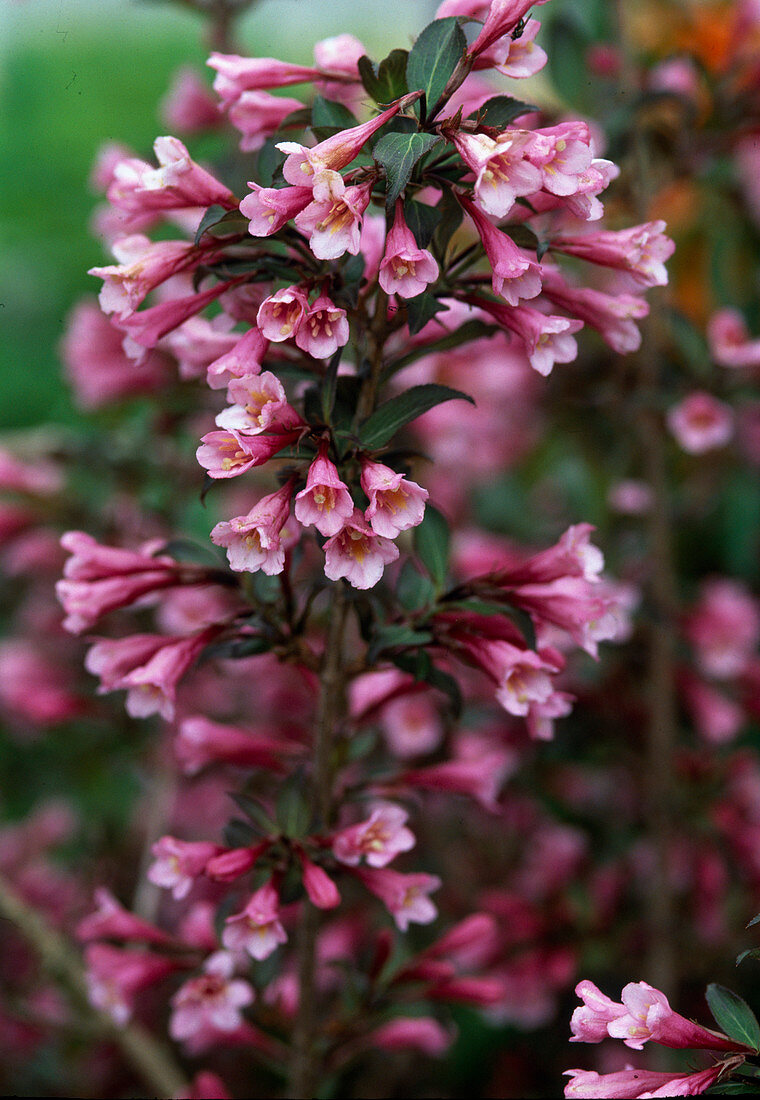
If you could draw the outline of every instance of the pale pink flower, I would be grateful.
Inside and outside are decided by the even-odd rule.
[[[342,830],[333,836],[332,849],[337,860],[352,866],[358,865],[362,857],[366,858],[367,864],[374,867],[384,867],[400,853],[411,849],[415,843],[414,834],[405,826],[409,816],[403,808],[390,804],[383,804],[374,810],[368,820]]]
[[[327,456],[326,447],[323,446],[309,468],[306,485],[295,497],[295,517],[305,527],[315,525],[321,534],[328,537],[337,535],[355,511],[353,502],[348,488],[340,478],[337,468]]]
[[[677,1072],[663,1072],[629,1068],[600,1076],[596,1071],[584,1070],[569,1070],[564,1073],[572,1078],[565,1087],[564,1096],[570,1098],[600,1098],[606,1100],[611,1097],[622,1098],[657,1097],[675,1097],[701,1094],[717,1081],[724,1072],[724,1065],[719,1062],[708,1069],[689,1074]]]
[[[237,55],[212,52],[206,64],[217,71],[213,86],[226,107],[239,98],[242,93],[249,90],[266,90],[310,81],[319,74],[317,69],[287,63],[273,58],[248,58]]]
[[[112,243],[111,250],[117,260],[118,264],[88,269],[88,274],[102,278],[104,283],[99,295],[100,308],[107,314],[113,313],[121,320],[137,309],[148,293],[174,275],[197,266],[204,258],[204,250],[188,242],[175,240],[153,242],[141,233],[120,238]]]
[[[222,313],[211,319],[201,316],[192,317],[166,336],[162,345],[177,359],[180,378],[187,379],[202,377],[213,362],[233,349],[242,337],[240,333],[231,331],[235,323],[233,319],[226,314]]]
[[[130,950],[99,943],[87,945],[84,953],[86,966],[85,977],[89,1002],[96,1008],[108,1014],[122,1028],[132,1016],[136,997],[142,990],[154,985],[182,965],[176,960],[144,951]]]
[[[638,516],[646,514],[651,507],[653,498],[651,488],[647,483],[637,479],[626,479],[613,484],[609,491],[607,500],[610,507],[621,514]]]
[[[517,198],[541,190],[542,172],[526,158],[532,142],[532,136],[529,131],[517,130],[506,130],[495,139],[482,134],[455,133],[451,139],[463,161],[475,175],[475,203],[487,214],[500,218],[509,214]]]
[[[296,228],[309,238],[309,246],[316,258],[330,260],[337,259],[347,251],[354,255],[360,251],[362,218],[371,198],[371,187],[369,183],[347,187],[339,173],[325,170],[320,176],[314,190],[314,201],[294,217]]]
[[[690,454],[701,454],[726,445],[732,437],[734,432],[733,412],[730,407],[719,401],[706,392],[697,391],[690,394],[682,401],[668,411],[667,418],[668,427],[684,451]]]
[[[230,567],[236,572],[254,572],[260,569],[269,576],[281,573],[284,567],[285,548],[281,542],[280,534],[289,516],[293,482],[289,482],[276,492],[262,498],[247,515],[218,523],[211,532],[211,541],[226,548]]]
[[[645,287],[663,286],[667,284],[668,278],[665,262],[673,253],[675,244],[665,233],[665,221],[657,220],[617,231],[589,232],[577,237],[557,237],[552,240],[552,248],[557,251],[580,257],[592,263],[619,269],[630,273],[638,284]]]
[[[688,677],[681,685],[686,704],[691,714],[695,727],[706,742],[717,745],[732,741],[739,733],[746,721],[746,713],[739,704],[711,686],[694,677]]]
[[[242,135],[239,145],[242,152],[251,152],[260,149],[268,137],[274,134],[286,117],[304,106],[299,100],[291,98],[272,95],[267,92],[258,90],[245,90],[229,107],[228,116],[231,123]]]
[[[255,466],[263,465],[281,450],[294,442],[299,432],[289,432],[281,434],[246,436],[234,430],[229,431],[213,431],[201,437],[201,445],[196,452],[196,459],[212,478],[227,478],[239,476]]]
[[[302,323],[296,332],[295,341],[298,347],[316,359],[326,359],[331,357],[339,347],[345,346],[349,338],[349,325],[345,310],[335,305],[325,293],[321,293],[307,310]]]
[[[512,32],[532,7],[547,2],[547,0],[492,0],[482,29],[469,50],[470,55],[476,57],[503,36]]]
[[[742,583],[730,579],[714,578],[703,582],[699,602],[686,621],[686,636],[696,651],[697,663],[705,675],[719,679],[728,679],[741,675],[747,668],[756,651],[760,637],[760,616],[756,600]]]
[[[528,151],[528,159],[541,170],[543,189],[561,197],[572,195],[582,189],[585,179],[585,174],[591,166],[593,158],[588,125],[580,121],[571,121],[532,131],[534,139]]]
[[[383,464],[362,458],[361,486],[370,500],[364,515],[375,533],[387,538],[395,538],[400,532],[416,526],[422,522],[426,500],[429,494],[426,490]]]
[[[437,918],[437,908],[427,895],[441,886],[441,880],[437,876],[424,873],[403,874],[386,868],[372,868],[358,867],[355,872],[367,888],[384,903],[393,917],[398,928],[403,932],[407,930],[410,923],[428,924]]]
[[[318,41],[314,47],[314,56],[316,64],[323,75],[314,79],[314,87],[324,98],[343,103],[354,111],[362,101],[363,93],[358,68],[358,60],[368,52],[363,44],[353,35],[345,33]],[[343,79],[329,79],[337,75]]]
[[[507,38],[508,48],[505,57],[496,64],[496,69],[504,75],[514,79],[526,78],[534,75],[546,65],[548,59],[546,53],[534,40],[542,24],[537,20],[530,18],[525,21],[521,35],[517,39]]]
[[[504,780],[513,765],[512,753],[498,748],[475,756],[445,761],[412,771],[406,771],[399,777],[398,782],[411,787],[466,795],[476,800],[486,809],[494,813],[498,808],[498,795]]]
[[[384,256],[380,263],[379,272],[379,284],[388,295],[395,293],[406,299],[416,297],[438,278],[439,270],[437,262],[428,250],[419,248],[415,239],[405,220],[402,200],[396,202],[394,223],[387,237]]]
[[[347,519],[342,529],[324,544],[325,560],[325,575],[331,580],[337,580],[344,576],[353,587],[364,590],[373,587],[381,578],[385,565],[398,559],[399,549],[393,542],[376,534],[368,525],[359,509],[354,507],[353,515]]]
[[[227,209],[235,209],[238,203],[231,191],[193,161],[186,147],[176,137],[164,136],[155,140],[154,149],[158,163],[158,168],[136,158],[126,158],[114,165],[112,181],[108,189],[107,196],[112,205],[130,215],[141,215],[147,212],[162,211],[194,207],[206,207],[217,203]]]
[[[730,368],[739,368],[760,366],[760,338],[750,340],[744,317],[738,310],[727,308],[714,313],[710,319],[707,332],[711,353],[719,365]]]
[[[619,354],[626,354],[638,349],[641,344],[641,334],[635,322],[649,314],[649,305],[644,299],[630,294],[611,295],[592,288],[571,286],[555,271],[543,267],[542,272],[543,283],[542,290],[546,297],[553,303],[597,330],[605,341]]]
[[[165,889],[171,889],[173,898],[180,900],[188,895],[198,877],[203,874],[208,861],[220,851],[219,845],[208,842],[190,842],[179,840],[171,836],[163,836],[150,847],[155,860],[148,868],[146,876],[149,881]]]
[[[250,180],[248,184],[252,191],[240,202],[240,211],[249,221],[248,232],[255,237],[266,237],[278,232],[285,224],[308,206],[313,200],[312,188],[302,187],[264,188]]]
[[[532,703],[526,719],[526,725],[530,736],[535,740],[549,741],[553,739],[554,733],[554,720],[568,716],[572,712],[573,696],[567,693],[554,690],[547,700],[542,703]]]
[[[581,320],[545,314],[529,306],[508,307],[472,296],[468,301],[491,314],[499,324],[515,333],[523,343],[531,365],[540,375],[548,376],[556,362],[565,363],[574,360],[577,355],[577,344],[572,335],[584,326]]]
[[[583,1000],[583,1005],[575,1009],[571,1018],[572,1042],[581,1042],[598,1043],[608,1037],[607,1027],[609,1023],[626,1014],[625,1004],[614,1002],[599,990],[591,981],[584,979],[575,986],[575,993]]]
[[[297,286],[291,286],[277,291],[263,302],[258,312],[257,323],[264,337],[272,342],[281,342],[295,335],[305,316],[309,304],[305,291]]]
[[[131,349],[125,342],[124,347],[130,357],[142,359],[144,348],[154,348],[162,338],[196,315],[219,298],[234,285],[235,279],[213,285],[205,290],[174,299],[170,299],[118,319],[118,327],[126,333],[131,343]]]
[[[88,710],[86,701],[75,691],[70,670],[41,652],[38,638],[9,637],[0,642],[0,706],[17,721],[21,720],[25,727],[46,727],[70,720]]]
[[[227,398],[232,404],[215,418],[218,427],[240,433],[246,436],[256,435],[266,431],[271,433],[286,432],[305,426],[302,418],[288,403],[283,385],[273,372],[264,372],[230,380],[227,391]]]
[[[498,585],[508,588],[534,583],[544,584],[566,577],[581,577],[592,584],[598,582],[604,565],[603,553],[589,540],[595,528],[591,524],[581,523],[568,528],[555,545],[530,557],[520,565],[494,571],[490,575]]]
[[[207,368],[207,382],[211,389],[225,388],[235,378],[249,377],[260,372],[270,342],[266,339],[257,327],[252,327],[241,337],[235,333],[236,342],[232,347],[210,363]]]
[[[181,68],[174,74],[169,88],[159,105],[159,117],[173,130],[194,133],[217,128],[221,125],[223,120],[217,103],[210,89],[194,68],[186,66]]]
[[[674,1048],[691,1048],[728,1051],[747,1051],[751,1049],[740,1042],[688,1020],[672,1010],[664,993],[643,982],[627,984],[622,991],[621,998],[626,1011],[609,1022],[606,1030],[611,1037],[623,1039],[627,1046],[640,1050],[650,1039],[662,1045]]]
[[[492,274],[492,288],[494,293],[503,296],[510,305],[516,306],[521,298],[533,298],[541,292],[541,274],[539,265],[534,261],[529,260],[509,236],[496,228],[474,204],[462,194],[458,194],[458,199],[474,223],[483,244]]]
[[[413,1049],[432,1057],[439,1057],[448,1049],[454,1037],[433,1017],[396,1017],[381,1025],[370,1033],[368,1038],[374,1048],[382,1050]]]
[[[232,951],[246,951],[251,957],[260,961],[268,957],[283,943],[287,942],[287,935],[279,918],[279,898],[276,890],[271,881],[268,881],[253,894],[242,911],[227,918],[222,936],[222,941],[225,947]]]
[[[402,758],[417,756],[434,751],[439,745],[443,737],[443,728],[440,715],[428,692],[417,692],[398,696],[383,706],[380,716],[380,721],[385,739],[392,753]]]
[[[287,154],[283,167],[283,176],[288,183],[297,186],[311,186],[325,170],[337,172],[351,163],[374,133],[398,113],[406,101],[402,98],[385,111],[367,122],[342,131],[309,148],[294,142],[280,142],[276,147]]]
[[[181,1041],[188,1040],[209,1030],[216,1032],[232,1032],[243,1025],[241,1009],[251,1004],[256,996],[252,986],[244,979],[232,979],[233,960],[222,952],[218,952],[208,959],[204,966],[205,973],[189,980],[180,987],[171,999],[172,1011],[169,1026],[169,1033],[174,1040]]]
[[[618,638],[625,626],[624,607],[608,593],[597,594],[583,577],[565,576],[547,584],[525,584],[510,590],[509,599],[514,605],[527,610],[538,624],[548,623],[569,634],[572,639],[592,657],[598,658],[598,642]]]
[[[507,712],[516,716],[526,716],[534,704],[544,704],[553,694],[552,675],[558,670],[554,662],[548,662],[539,654],[532,650],[519,648],[504,640],[494,639],[486,642],[479,648],[482,655],[481,665],[491,674],[497,684],[496,699]]]
[[[292,752],[294,744],[260,732],[214,722],[197,714],[183,720],[174,742],[174,753],[185,775],[194,775],[210,764],[227,763],[249,768],[263,768],[274,771],[282,771],[281,753]]]

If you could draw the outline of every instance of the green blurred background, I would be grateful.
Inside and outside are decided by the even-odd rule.
[[[73,422],[77,417],[60,374],[57,348],[70,307],[83,293],[96,293],[99,283],[85,273],[89,267],[108,261],[87,227],[96,199],[87,182],[96,151],[107,140],[123,142],[147,157],[155,136],[166,131],[156,112],[174,71],[184,63],[205,69],[204,19],[178,4],[156,0],[0,0],[0,432],[51,421]],[[239,36],[244,52],[309,63],[313,42],[351,30],[375,56],[417,34],[436,10],[431,0],[269,0],[261,0],[240,22]]]

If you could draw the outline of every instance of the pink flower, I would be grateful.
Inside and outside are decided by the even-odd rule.
[[[352,586],[358,589],[369,589],[379,582],[386,564],[398,559],[399,550],[391,541],[376,534],[367,524],[359,509],[354,508],[353,515],[347,519],[342,529],[324,544],[325,560],[325,576],[334,581],[344,576]]]
[[[531,8],[548,1],[544,0],[492,0],[482,29],[470,49],[469,54],[476,57],[500,38],[513,31]]]
[[[345,33],[318,41],[314,47],[314,58],[319,69],[324,75],[314,79],[315,88],[324,98],[343,103],[353,110],[361,102],[362,90],[357,61],[368,52],[363,44],[353,35]]]
[[[400,853],[411,849],[415,843],[415,836],[405,825],[409,815],[401,808],[391,804],[384,804],[373,811],[366,821],[342,830],[333,836],[332,849],[337,860],[352,866],[358,865],[363,855],[368,865],[375,867],[384,867]]]
[[[311,81],[318,73],[317,69],[287,63],[271,58],[247,58],[237,55],[212,52],[207,63],[211,67],[217,71],[213,86],[226,107],[239,98],[242,93],[249,90],[264,90]]]
[[[557,272],[544,268],[542,269],[543,279],[543,293],[553,303],[597,330],[605,341],[619,354],[626,354],[638,349],[641,343],[641,334],[635,322],[649,314],[649,305],[644,299],[630,294],[611,295],[591,288],[570,286]]]
[[[291,481],[278,491],[262,498],[247,515],[221,522],[214,527],[210,537],[215,544],[226,547],[229,564],[235,572],[254,572],[260,569],[269,576],[281,573],[284,567],[285,548],[281,545],[280,534],[289,516],[293,482]]]
[[[176,1100],[231,1100],[230,1094],[220,1077],[214,1073],[207,1071],[200,1071],[195,1076],[188,1090],[180,1093],[176,1094]]]
[[[325,910],[336,908],[340,903],[340,894],[334,882],[321,867],[313,863],[302,850],[298,850],[297,855],[301,866],[303,884],[310,901],[318,908]]]
[[[321,446],[319,453],[310,466],[305,487],[295,497],[295,517],[305,527],[315,525],[321,534],[328,537],[337,535],[355,511],[352,499],[348,488],[340,478],[336,466],[328,459],[326,446]]]
[[[432,1057],[439,1057],[450,1047],[453,1037],[438,1021],[431,1017],[395,1017],[372,1031],[368,1038],[374,1048],[382,1050],[413,1049]]]
[[[101,887],[95,890],[96,911],[81,920],[76,927],[76,938],[85,942],[97,939],[118,939],[130,941],[136,940],[157,945],[166,945],[172,943],[172,937],[149,922],[130,913],[107,889]]]
[[[437,262],[428,250],[419,248],[415,239],[405,220],[402,200],[396,202],[394,223],[387,237],[385,251],[379,270],[379,284],[387,294],[395,293],[406,299],[416,297],[438,278],[439,270]]]
[[[280,142],[276,147],[287,154],[283,167],[285,181],[296,186],[312,185],[325,170],[337,172],[352,162],[372,135],[396,114],[409,100],[405,96],[379,115],[367,122],[340,132],[310,148],[293,142]]]
[[[295,341],[298,347],[316,359],[326,359],[332,356],[339,347],[345,346],[349,338],[349,325],[345,310],[336,306],[326,294],[322,293],[307,310],[302,323],[296,332]]]
[[[568,633],[577,644],[596,659],[598,655],[598,642],[617,638],[624,626],[623,607],[609,595],[596,595],[583,578],[567,576],[550,583],[522,585],[510,591],[509,599],[514,605],[527,610],[536,621],[550,623]]]
[[[492,287],[494,293],[503,296],[510,305],[516,306],[520,298],[533,298],[541,292],[541,278],[539,265],[527,258],[507,234],[498,230],[464,194],[458,194],[459,201],[474,222],[484,248],[492,273]]]
[[[506,56],[495,65],[496,69],[502,74],[514,79],[525,78],[535,75],[546,65],[548,59],[546,53],[534,40],[542,24],[537,20],[530,18],[525,21],[521,35],[516,39],[507,38],[508,46]],[[480,61],[485,60],[481,54]],[[481,67],[476,63],[476,68]]]
[[[219,357],[210,362],[207,368],[207,383],[213,390],[227,387],[234,378],[241,378],[259,373],[270,343],[263,335],[258,328],[254,327],[248,330],[241,338],[236,338],[235,345]]]
[[[274,771],[281,771],[283,766],[279,754],[293,751],[294,744],[260,732],[214,722],[199,715],[184,719],[174,743],[175,754],[185,775],[194,775],[210,764],[227,763],[249,768],[263,768]]]
[[[284,388],[277,376],[267,370],[259,374],[231,379],[227,392],[228,401],[235,403],[216,417],[217,426],[249,436],[266,432],[288,432],[306,425],[300,416],[288,403]]]
[[[557,666],[532,650],[519,648],[504,640],[492,639],[478,644],[476,658],[484,669],[490,674],[497,684],[496,699],[508,713],[518,716],[526,716],[534,704],[545,703],[553,693],[552,675],[557,671]]]
[[[300,101],[292,98],[277,96],[258,90],[246,90],[229,106],[228,115],[230,122],[242,135],[239,145],[242,152],[251,152],[260,149],[268,137],[273,134],[288,115],[304,106]]]
[[[252,869],[256,864],[260,855],[269,847],[267,840],[252,848],[239,848],[226,850],[212,857],[205,866],[205,873],[209,879],[219,882],[229,882],[234,881]]]
[[[294,222],[297,228],[309,238],[309,246],[315,257],[326,260],[337,259],[347,251],[354,255],[359,253],[361,241],[361,225],[363,216],[371,198],[371,187],[369,183],[347,187],[339,174],[331,171],[324,171],[320,176],[314,188],[314,199],[308,206],[295,216]]]
[[[583,1005],[575,1009],[571,1018],[572,1042],[581,1042],[598,1043],[608,1037],[607,1027],[609,1023],[626,1014],[625,1004],[614,1002],[600,991],[591,981],[584,979],[575,986],[575,993],[583,1000]]]
[[[499,748],[476,756],[445,761],[427,767],[405,772],[399,777],[398,782],[405,785],[435,791],[442,791],[466,795],[475,799],[486,809],[492,812],[498,809],[498,794],[512,761],[511,754]]]
[[[589,540],[594,528],[592,524],[582,523],[568,528],[555,545],[531,557],[521,565],[503,570],[499,570],[489,575],[498,585],[509,588],[532,583],[546,584],[564,577],[581,577],[592,584],[598,582],[604,565],[603,553]]]
[[[119,319],[118,327],[125,331],[134,345],[139,345],[139,349],[146,348],[154,348],[162,338],[196,315],[221,296],[235,284],[235,279],[216,284],[205,290],[179,298],[167,300]]]
[[[144,951],[128,950],[104,944],[91,944],[85,950],[86,971],[85,976],[90,1003],[96,1008],[108,1014],[122,1028],[131,1018],[134,1008],[135,999],[142,990],[153,986],[182,965],[176,960]]]
[[[201,438],[201,445],[196,452],[196,457],[200,465],[215,479],[235,477],[256,466],[262,465],[298,438],[298,432],[289,432],[282,434],[247,436],[234,430],[228,431],[212,431]]]
[[[182,67],[173,75],[170,87],[161,102],[159,108],[160,117],[170,128],[189,133],[194,133],[218,128],[223,121],[216,101],[210,89],[192,67]]]
[[[587,124],[580,121],[570,121],[546,128],[533,130],[534,140],[527,157],[541,170],[543,189],[558,196],[570,196],[582,189],[586,173],[592,164],[593,156],[590,146],[590,136]]]
[[[701,454],[726,445],[732,437],[734,430],[733,413],[730,407],[718,401],[708,393],[697,391],[690,394],[681,402],[668,411],[667,419],[668,427],[682,448],[689,454]]]
[[[207,256],[202,249],[188,242],[175,240],[154,242],[144,235],[136,234],[116,240],[110,247],[119,264],[88,269],[88,274],[101,278],[105,281],[99,296],[100,306],[105,314],[114,313],[122,320],[137,309],[147,294],[174,275],[197,267]]]
[[[640,286],[649,287],[667,285],[668,277],[665,261],[673,254],[675,246],[673,241],[665,235],[665,221],[658,220],[618,231],[589,232],[582,236],[554,238],[551,245],[554,250],[580,257],[592,263],[615,268],[629,272]]]
[[[475,175],[475,203],[487,214],[500,218],[509,214],[517,198],[540,190],[542,178],[541,171],[526,158],[533,139],[529,131],[507,130],[494,139],[482,134],[455,133],[451,138],[461,158]]]
[[[297,286],[292,286],[277,291],[263,302],[258,312],[257,323],[262,335],[267,339],[274,342],[281,342],[295,335],[305,316],[309,301],[303,290]]]
[[[252,181],[247,184],[252,190],[240,203],[240,212],[249,219],[248,232],[255,237],[266,237],[278,232],[285,224],[308,206],[313,200],[312,188],[303,187],[264,188]]]
[[[268,881],[253,894],[242,911],[227,918],[222,936],[222,941],[225,947],[233,951],[246,951],[251,957],[260,961],[268,957],[283,943],[287,942],[287,935],[279,919],[279,897],[272,883]]]
[[[529,306],[508,307],[474,297],[467,300],[491,314],[498,323],[516,334],[523,343],[531,365],[537,372],[545,376],[549,374],[556,362],[565,363],[574,360],[577,355],[577,345],[572,335],[583,327],[583,321],[545,314]]]
[[[155,139],[154,147],[159,168],[153,168],[147,163],[136,158],[126,158],[114,165],[112,181],[108,188],[107,196],[111,204],[130,215],[141,215],[147,212],[173,210],[189,207],[206,207],[217,203],[227,209],[235,209],[238,203],[231,191],[193,161],[186,147],[177,138],[166,136]]]
[[[233,962],[230,957],[219,951],[208,959],[204,967],[205,973],[184,983],[171,999],[172,1011],[169,1026],[169,1033],[174,1040],[181,1041],[188,1040],[208,1030],[216,1032],[232,1032],[243,1025],[241,1009],[251,1004],[255,997],[254,990],[246,980],[231,978]]]
[[[742,583],[728,579],[714,578],[703,583],[698,605],[686,621],[686,636],[696,651],[697,664],[705,675],[718,679],[728,679],[739,676],[747,669],[760,641],[760,617],[756,601]]]
[[[186,842],[170,836],[164,836],[152,845],[151,851],[156,860],[148,869],[146,875],[149,881],[163,888],[171,889],[173,898],[180,900],[188,895],[198,877],[204,872],[207,862],[220,851],[219,846],[209,842]]]
[[[729,368],[739,368],[760,366],[760,339],[750,340],[744,318],[738,310],[730,309],[722,309],[711,317],[708,326],[708,339],[713,357],[719,365]]]
[[[426,490],[383,464],[362,458],[361,486],[369,499],[369,505],[365,512],[365,517],[375,533],[387,538],[395,538],[400,532],[416,526],[422,522],[426,500],[429,494]]]
[[[649,1039],[672,1048],[691,1048],[730,1051],[751,1051],[749,1047],[723,1034],[703,1027],[674,1012],[663,993],[644,982],[626,984],[622,992],[621,998],[626,1011],[609,1022],[606,1031],[611,1037],[623,1039],[627,1046],[640,1050]]]
[[[643,1070],[631,1068],[603,1075],[587,1070],[569,1070],[565,1073],[573,1079],[565,1086],[564,1097],[593,1098],[604,1098],[675,1097],[701,1094],[718,1080],[725,1071],[724,1064],[720,1062],[708,1069],[689,1074]]]
[[[437,908],[427,895],[441,886],[441,880],[437,876],[424,873],[410,874],[402,874],[386,868],[360,868],[353,872],[359,877],[366,887],[384,903],[392,915],[398,928],[403,932],[407,930],[410,923],[428,924],[437,918]]]

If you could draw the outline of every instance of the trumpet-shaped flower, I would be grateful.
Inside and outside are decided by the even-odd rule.
[[[415,239],[405,220],[402,201],[398,200],[396,204],[394,223],[387,237],[385,251],[379,270],[379,284],[388,295],[395,293],[404,298],[413,298],[420,294],[438,278],[439,270],[437,262],[428,250],[419,248]]]
[[[428,491],[384,465],[365,458],[362,462],[361,485],[369,500],[369,505],[365,512],[365,517],[375,533],[387,538],[395,538],[400,532],[416,526],[422,522]]]
[[[226,548],[230,567],[236,572],[254,572],[260,569],[269,576],[281,573],[284,567],[285,549],[281,542],[280,535],[289,515],[293,484],[291,480],[278,491],[262,498],[247,515],[218,523],[211,532],[211,541]]]
[[[323,446],[308,470],[306,487],[295,496],[295,518],[304,526],[315,525],[323,536],[335,536],[354,512],[354,504],[347,486],[340,478],[336,467],[327,457],[326,450]]]
[[[358,589],[369,589],[379,582],[386,565],[398,558],[400,552],[393,542],[376,534],[368,525],[359,509],[355,508],[351,517],[347,519],[342,529],[325,543],[325,575],[333,581],[345,577],[352,586]]]

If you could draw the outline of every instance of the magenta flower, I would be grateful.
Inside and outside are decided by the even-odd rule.
[[[436,907],[428,895],[441,886],[441,880],[437,876],[424,873],[403,874],[386,868],[369,868],[359,867],[354,873],[359,877],[366,887],[384,903],[393,917],[398,928],[403,932],[407,930],[410,923],[428,924],[438,916]]]
[[[533,142],[530,131],[506,130],[495,139],[482,134],[455,133],[451,138],[461,158],[475,175],[475,203],[487,214],[500,218],[509,214],[517,198],[540,190],[542,181],[541,171],[526,158]]]
[[[734,431],[733,413],[730,407],[704,392],[697,391],[690,394],[682,401],[668,411],[667,418],[668,427],[684,451],[690,454],[701,454],[726,445],[732,438]]]
[[[399,557],[399,549],[389,540],[377,535],[368,525],[359,509],[354,508],[352,516],[347,519],[342,529],[324,544],[325,558],[325,576],[334,581],[344,576],[352,586],[358,589],[369,589],[379,582],[385,566]]]
[[[262,335],[267,339],[274,342],[281,342],[295,335],[305,316],[308,306],[308,300],[304,291],[299,286],[292,286],[277,291],[263,302],[258,312],[257,323]]]
[[[233,1032],[243,1025],[241,1009],[251,1004],[255,997],[254,990],[246,980],[231,978],[233,963],[230,957],[220,951],[208,959],[204,967],[205,973],[184,983],[171,999],[172,1011],[169,1026],[169,1033],[176,1041],[185,1041],[208,1031],[217,1032]]]
[[[489,574],[501,587],[510,588],[533,583],[546,584],[565,577],[581,577],[592,584],[598,582],[604,565],[603,553],[589,540],[594,528],[591,524],[583,523],[569,527],[555,545],[531,557],[521,565]]]
[[[332,847],[333,853],[339,861],[352,866],[358,865],[362,857],[366,858],[367,865],[375,867],[384,867],[400,853],[411,849],[416,842],[414,835],[405,825],[409,815],[402,808],[391,804],[384,804],[373,811],[370,817],[365,821],[342,830],[333,836]]]
[[[295,497],[295,517],[305,528],[314,524],[323,536],[335,536],[354,512],[354,504],[347,486],[340,478],[337,468],[327,456],[327,447],[323,446],[309,468],[306,485]]]
[[[210,538],[215,544],[227,548],[227,556],[231,568],[238,572],[254,572],[260,569],[269,576],[281,573],[284,568],[285,547],[281,544],[280,534],[289,516],[293,484],[292,479],[278,491],[262,498],[247,515],[220,522],[213,528]]]
[[[288,221],[303,210],[313,201],[312,189],[304,187],[264,188],[252,181],[247,184],[252,190],[240,203],[240,210],[249,220],[248,232],[255,237],[266,237],[278,232]]]
[[[194,775],[211,764],[226,763],[252,768],[263,768],[274,771],[282,771],[280,755],[294,750],[295,744],[257,731],[217,723],[199,715],[186,718],[182,722],[174,743],[175,754],[185,775]]]
[[[631,1067],[612,1073],[600,1075],[596,1071],[582,1070],[569,1070],[565,1073],[572,1078],[565,1087],[564,1096],[570,1098],[598,1098],[605,1100],[610,1098],[677,1097],[701,1094],[717,1081],[725,1071],[725,1065],[720,1062],[707,1069],[689,1074],[635,1069]]]
[[[375,533],[387,538],[395,538],[400,532],[416,526],[422,522],[426,500],[429,495],[426,490],[383,464],[362,458],[361,486],[369,499],[369,505],[365,512],[365,517]]]
[[[287,942],[287,935],[279,919],[279,898],[273,884],[269,881],[253,894],[242,911],[227,918],[222,936],[222,941],[225,947],[233,951],[245,950],[252,958],[260,961],[268,957],[283,943]]]
[[[205,290],[179,298],[162,301],[157,304],[118,319],[118,327],[124,331],[134,344],[141,348],[154,348],[162,338],[199,313],[228,290],[235,284],[235,279],[213,285]],[[131,351],[130,356],[137,358]]]
[[[406,299],[416,297],[438,278],[439,270],[437,262],[428,250],[419,248],[415,239],[405,220],[402,200],[396,202],[394,223],[387,237],[384,255],[379,267],[379,284],[388,295],[395,293]]]
[[[332,356],[339,347],[345,346],[349,338],[349,325],[345,310],[335,305],[327,295],[322,292],[307,310],[303,322],[296,331],[295,340],[298,347],[316,359],[326,359]]]
[[[210,362],[207,368],[207,382],[211,389],[225,388],[235,378],[241,378],[259,373],[270,342],[263,335],[257,327],[252,327],[240,338],[236,338],[236,343],[222,355]]]
[[[362,218],[371,198],[371,187],[370,183],[347,187],[337,172],[325,171],[320,176],[314,187],[314,200],[293,219],[296,227],[309,238],[309,246],[316,258],[330,260],[337,259],[346,252],[357,255],[360,251]]]

